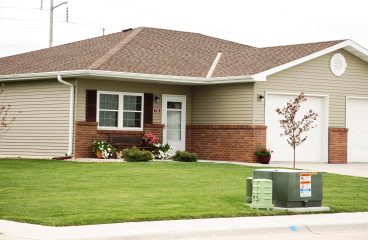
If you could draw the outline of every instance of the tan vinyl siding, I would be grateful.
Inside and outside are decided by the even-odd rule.
[[[77,105],[77,121],[85,121],[86,97],[86,89],[93,89],[101,91],[129,92],[138,93],[152,93],[156,96],[160,96],[160,100],[158,103],[154,102],[154,107],[158,107],[162,108],[162,94],[186,95],[186,114],[187,124],[190,124],[191,120],[191,90],[190,86],[178,85],[155,84],[149,83],[139,83],[124,81],[111,81],[107,80],[85,79],[78,79],[78,85],[77,96],[78,100]],[[153,113],[153,123],[161,123],[161,113]]]
[[[224,125],[229,124],[252,124],[253,108],[253,83],[245,83],[241,84],[230,84],[222,85],[200,86],[196,86],[192,88],[192,99],[193,103],[192,112],[192,123],[200,125],[213,124],[220,124]]]
[[[62,156],[67,152],[68,146],[69,97],[69,88],[55,81],[34,81],[10,83],[6,83],[4,94],[0,94],[0,102],[12,105],[10,115],[16,117],[10,127],[4,134],[0,136],[0,156],[5,157],[12,157],[16,156],[27,157],[37,157],[50,158],[56,156]]]
[[[368,64],[355,56],[344,50],[341,50],[328,54],[270,76],[268,78],[266,82],[259,82],[255,84],[255,92],[263,95],[265,91],[272,92],[300,93],[302,91],[311,94],[316,94],[329,95],[329,127],[345,127],[345,102],[346,96],[368,97]],[[342,76],[338,77],[332,74],[330,68],[330,60],[333,54],[338,52],[342,53],[346,59],[347,63],[347,67],[346,71]],[[255,101],[255,124],[264,124],[264,102]]]

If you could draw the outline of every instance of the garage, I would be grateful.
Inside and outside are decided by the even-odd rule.
[[[368,98],[359,98],[347,97],[346,124],[347,129],[348,127],[348,162],[368,162],[367,156],[368,156],[368,102]]]
[[[327,162],[328,154],[328,96],[323,96],[311,95],[305,94],[307,98],[307,102],[303,102],[296,118],[300,118],[310,109],[320,114],[316,121],[317,127],[312,129],[307,133],[308,139],[296,149],[296,162]],[[296,97],[298,94],[266,93],[265,110],[265,124],[267,127],[267,135],[266,139],[268,147],[274,150],[271,161],[293,161],[293,148],[286,142],[287,136],[280,136],[282,130],[279,124],[280,116],[276,113],[275,109],[284,107],[288,101]]]

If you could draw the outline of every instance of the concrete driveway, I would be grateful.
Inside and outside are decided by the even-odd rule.
[[[359,163],[339,164],[317,163],[296,163],[296,168],[314,171],[333,173],[338,174],[354,176],[363,177],[368,177],[368,163]],[[269,167],[285,167],[292,168],[292,163],[290,162],[274,162],[269,164]],[[264,164],[257,164],[257,166],[264,166]]]
[[[339,164],[317,163],[309,163],[303,162],[302,163],[296,162],[296,168],[301,169],[313,171],[324,172],[353,176],[364,177],[368,178],[368,163],[357,163]],[[262,167],[281,168],[285,167],[286,168],[292,168],[292,162],[273,162],[271,160],[270,164],[246,163],[235,162],[219,161],[214,161],[202,160],[202,162],[226,163],[242,165],[258,167]]]

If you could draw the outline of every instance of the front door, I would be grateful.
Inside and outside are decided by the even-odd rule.
[[[186,112],[186,97],[179,95],[163,95],[162,107],[163,111],[162,116],[162,123],[164,124],[163,139],[163,143],[168,143],[173,149],[173,153],[179,150],[185,150],[185,136],[186,118],[185,120]]]

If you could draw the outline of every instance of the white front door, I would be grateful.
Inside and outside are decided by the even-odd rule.
[[[358,98],[348,97],[346,107],[346,126],[348,129],[348,162],[368,162],[367,156],[368,156],[368,102],[368,98]]]
[[[173,149],[173,153],[179,150],[185,150],[185,139],[186,117],[185,119],[186,113],[186,96],[176,95],[163,95],[162,106],[163,111],[162,114],[162,123],[164,124],[163,139],[163,143],[168,143]]]
[[[316,122],[317,126],[306,133],[309,138],[296,149],[296,161],[303,162],[327,162],[327,125],[327,114],[326,97],[310,96],[306,95],[307,101],[301,104],[301,108],[296,117],[300,118],[311,109],[319,115]],[[266,97],[265,116],[265,123],[267,127],[267,134],[266,141],[269,148],[274,151],[272,155],[271,161],[293,161],[293,151],[291,146],[287,142],[285,136],[279,136],[282,132],[279,121],[280,117],[276,112],[276,108],[282,108],[286,105],[288,101],[296,97],[296,95],[267,93]]]

